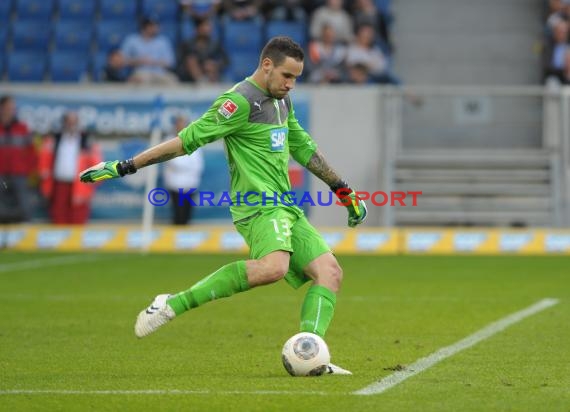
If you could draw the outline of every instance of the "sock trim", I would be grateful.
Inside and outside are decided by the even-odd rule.
[[[246,291],[250,289],[250,287],[247,276],[247,268],[245,260],[241,260],[236,262],[239,276],[240,290],[241,292]]]
[[[313,333],[317,333],[318,326],[320,318],[322,302],[322,296],[319,296],[316,319],[314,323]]]
[[[323,286],[319,285],[313,285],[309,288],[308,293],[313,293],[323,297],[327,299],[333,303],[333,305],[336,304],[336,294],[329,289]]]

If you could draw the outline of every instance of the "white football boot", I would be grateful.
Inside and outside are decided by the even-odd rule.
[[[166,304],[166,300],[172,295],[166,294],[162,294],[155,297],[155,298],[149,307],[140,312],[137,318],[135,326],[135,335],[140,338],[144,337],[152,333],[165,324],[172,320],[176,315],[171,307]]]
[[[330,363],[327,368],[325,372],[325,374],[343,375],[352,375],[352,372]]]

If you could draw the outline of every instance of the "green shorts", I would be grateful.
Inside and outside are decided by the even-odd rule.
[[[284,279],[294,288],[297,289],[311,279],[302,270],[314,259],[331,250],[317,230],[310,224],[305,215],[297,212],[290,207],[264,208],[251,217],[235,222],[236,229],[242,235],[250,249],[250,259],[258,259],[272,252],[280,250],[291,252],[289,270]]]

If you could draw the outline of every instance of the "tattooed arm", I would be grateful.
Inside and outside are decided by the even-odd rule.
[[[367,214],[367,209],[364,200],[357,195],[349,186],[331,167],[327,162],[321,152],[317,149],[305,167],[329,186],[331,190],[339,197],[340,203],[346,207],[348,211],[348,227],[354,227],[365,221]]]
[[[328,163],[321,152],[317,149],[307,164],[306,168],[330,187],[332,191],[336,193],[337,190],[341,188],[348,188],[348,184],[336,173]]]

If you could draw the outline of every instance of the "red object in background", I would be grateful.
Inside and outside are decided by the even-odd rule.
[[[74,203],[72,194],[74,183],[54,181],[53,184],[53,189],[49,213],[53,224],[82,224],[86,223],[89,217],[90,209],[90,202]]]
[[[304,169],[301,167],[295,164],[291,164],[289,167],[289,177],[291,184],[292,188],[299,188],[303,187],[305,182]]]
[[[37,156],[33,141],[27,125],[17,120],[16,120],[7,125],[0,125],[0,175],[17,176],[28,176],[36,171],[37,163]]]

